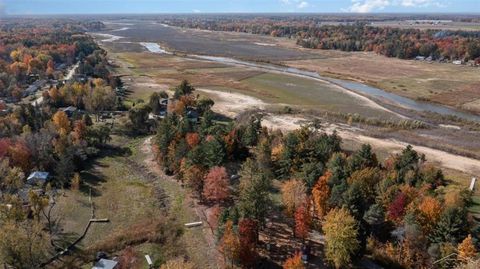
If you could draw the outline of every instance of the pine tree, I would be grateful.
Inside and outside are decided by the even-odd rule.
[[[448,243],[457,244],[461,239],[466,237],[468,224],[467,221],[467,213],[465,209],[459,208],[447,208],[441,215],[439,220],[429,236],[430,242],[441,243],[443,242]]]

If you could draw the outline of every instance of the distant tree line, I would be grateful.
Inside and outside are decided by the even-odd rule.
[[[435,59],[460,60],[474,60],[480,58],[480,31],[455,31],[433,30],[405,29],[386,27],[378,27],[370,26],[365,23],[355,23],[331,25],[327,25],[311,20],[303,20],[299,18],[295,20],[275,19],[259,17],[255,18],[237,20],[231,19],[188,18],[168,19],[167,23],[177,26],[218,31],[242,32],[256,34],[293,38],[297,40],[297,44],[303,47],[317,49],[332,49],[346,51],[372,51],[382,55],[404,59],[411,59],[417,56],[431,57]]]

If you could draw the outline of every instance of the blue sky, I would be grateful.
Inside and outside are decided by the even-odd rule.
[[[223,12],[360,12],[364,13],[371,12],[419,12],[442,13],[457,12],[480,13],[480,0],[0,0],[0,14],[91,14],[98,13],[102,14],[109,13],[200,13]]]

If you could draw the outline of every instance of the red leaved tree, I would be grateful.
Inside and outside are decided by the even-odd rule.
[[[253,266],[257,256],[255,251],[258,237],[258,225],[256,221],[251,219],[242,219],[239,223],[239,229],[240,251],[240,261],[246,268],[250,268]]]
[[[186,141],[190,148],[193,148],[197,146],[200,142],[200,137],[198,133],[187,133],[186,136]]]
[[[403,193],[399,193],[391,204],[389,205],[388,210],[388,216],[390,220],[395,221],[399,221],[404,216],[407,203],[407,198],[405,194]]]
[[[212,167],[208,173],[205,178],[203,189],[203,196],[208,200],[216,202],[221,202],[225,200],[229,197],[229,188],[228,175],[224,167]]]
[[[309,232],[311,223],[311,218],[309,210],[309,203],[306,201],[296,209],[295,214],[295,236],[304,240],[308,237]]]

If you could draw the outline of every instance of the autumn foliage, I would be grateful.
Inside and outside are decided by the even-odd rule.
[[[314,208],[316,213],[317,217],[321,219],[326,215],[328,207],[328,200],[330,196],[330,189],[328,185],[328,182],[331,176],[331,172],[327,171],[323,176],[321,176],[315,185],[312,191],[312,196]]]
[[[308,202],[304,202],[296,209],[295,216],[295,236],[304,240],[307,238],[310,230],[311,220],[310,212],[309,208],[309,204]]]
[[[205,178],[203,189],[203,196],[208,200],[215,202],[220,202],[226,200],[229,196],[230,191],[229,190],[229,180],[228,175],[224,167],[212,167],[208,173]]]
[[[295,255],[289,258],[285,261],[283,265],[283,269],[304,269],[305,267],[301,258],[301,253],[297,252]]]

